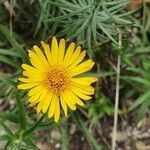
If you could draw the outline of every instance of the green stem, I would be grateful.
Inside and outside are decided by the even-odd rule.
[[[45,115],[41,116],[41,117],[37,123],[35,125],[25,132],[23,134],[24,137],[29,135],[30,134],[39,126],[43,119]]]

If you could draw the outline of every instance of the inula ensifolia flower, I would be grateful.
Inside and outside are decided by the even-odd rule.
[[[75,47],[75,43],[71,43],[66,50],[66,40],[62,39],[58,42],[54,36],[52,40],[51,46],[41,41],[42,49],[37,46],[33,46],[33,50],[29,50],[29,56],[31,65],[23,64],[22,67],[24,70],[22,74],[25,76],[18,79],[22,82],[18,86],[19,89],[29,89],[28,94],[28,101],[30,104],[30,106],[35,106],[38,113],[40,112],[47,113],[49,118],[54,116],[55,123],[59,121],[60,115],[60,109],[62,108],[66,117],[67,115],[68,106],[72,110],[76,110],[76,105],[84,106],[83,101],[91,100],[91,97],[94,93],[94,88],[90,85],[98,79],[95,77],[79,77],[79,75],[88,71],[93,67],[94,63],[91,59],[84,61],[83,60],[86,54],[86,50],[82,51],[80,46]]]

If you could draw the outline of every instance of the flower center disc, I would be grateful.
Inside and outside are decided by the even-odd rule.
[[[70,84],[70,79],[68,75],[67,74],[66,69],[58,66],[54,68],[50,70],[50,71],[47,75],[45,84],[48,89],[52,91],[57,94],[58,94],[66,89]]]

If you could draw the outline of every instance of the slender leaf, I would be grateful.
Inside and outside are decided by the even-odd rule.
[[[20,97],[20,96],[17,90],[15,92],[16,99],[18,106],[18,112],[20,125],[20,129],[22,130],[26,130],[27,123],[26,118],[26,114],[25,110],[24,103]]]
[[[0,141],[10,141],[13,140],[9,137],[11,136],[5,135],[1,135],[0,137]]]
[[[97,14],[97,10],[96,9],[93,15],[92,24],[92,28],[93,38],[95,42],[96,43],[97,43],[96,39],[97,27],[97,22],[96,18]]]
[[[0,75],[0,81],[5,82],[3,83],[8,83],[13,86],[16,87],[17,83],[14,81],[9,77],[4,77],[4,75]]]
[[[1,24],[0,25],[0,31],[7,39],[15,49],[20,56],[23,60],[24,63],[28,63],[28,58],[26,53],[22,47],[20,45],[14,38],[10,32],[8,28]]]
[[[100,23],[99,22],[99,26],[102,31],[108,36],[109,39],[110,37],[110,41],[111,40],[116,44],[118,44],[116,41],[107,30],[108,29],[104,28],[104,26]]]
[[[39,126],[42,121],[44,117],[44,115],[43,115],[36,124],[25,132],[24,131],[23,136],[27,136],[31,134],[32,134],[33,131]]]
[[[106,1],[106,5],[115,5],[122,4],[123,2],[123,4],[127,2],[127,4],[131,2],[131,0],[116,0],[114,1],[109,1],[111,2],[107,1],[109,2]]]
[[[145,100],[150,99],[150,95],[149,91],[145,93],[141,96],[129,107],[129,111],[135,108],[141,104],[145,102],[143,101],[147,101]]]
[[[80,34],[82,31],[83,33],[83,29],[84,31],[87,26],[91,18],[91,14],[84,22],[80,28],[79,28],[75,34],[71,36],[68,40],[70,40],[74,38]]]
[[[20,68],[20,65],[12,60],[12,59],[6,57],[1,55],[0,57],[0,61],[5,63],[16,68]]]
[[[42,22],[44,17],[47,4],[47,1],[43,1],[45,2],[40,2],[41,8],[40,14],[37,24],[34,35],[35,36],[40,28],[42,24]]]
[[[92,34],[91,27],[89,24],[87,31],[87,36],[86,34],[87,38],[87,42],[88,50],[88,54],[90,58],[93,58],[93,52],[91,46],[92,35],[90,34]]]
[[[132,76],[128,77],[130,76],[125,76],[121,77],[121,78],[127,81],[132,81],[142,84],[147,87],[150,88],[150,81],[149,81],[146,79],[139,77],[133,77],[135,76],[131,77]]]
[[[65,9],[69,8],[69,9],[73,10],[77,10],[81,8],[80,7],[79,5],[75,5],[67,1],[63,2],[62,0],[59,2],[53,2],[50,0],[48,0],[49,3],[59,7],[61,7]],[[64,6],[64,4],[65,4],[65,5]]]
[[[60,21],[73,16],[79,14],[81,12],[85,11],[85,10],[90,8],[92,6],[88,6],[86,7],[81,9],[73,12],[66,15],[56,17],[52,18],[49,19],[44,21],[45,22],[54,22],[52,21],[56,22],[59,21],[60,23]]]
[[[0,119],[5,120],[7,120],[11,122],[18,123],[19,121],[19,119],[17,115],[12,113],[6,112],[0,112]]]
[[[4,129],[11,138],[15,138],[15,136],[12,131],[8,128],[6,124],[1,121],[0,122],[1,124]]]
[[[79,115],[78,115],[74,118],[74,122],[75,121],[77,125],[81,130],[89,141],[93,144],[95,150],[101,150],[102,148],[100,144],[99,145],[97,141],[89,131],[82,120],[81,119]]]
[[[20,55],[12,49],[10,50],[4,49],[0,49],[0,54],[3,55],[7,55],[11,56],[20,57]]]
[[[143,119],[146,113],[147,111],[148,113],[148,108],[150,105],[150,98],[147,98],[141,105],[137,114],[136,119],[136,123],[138,123],[141,119],[142,121],[142,117]]]
[[[32,137],[27,137],[22,141],[24,141],[26,145],[30,146],[35,149],[37,149],[37,148],[34,142],[31,138]]]

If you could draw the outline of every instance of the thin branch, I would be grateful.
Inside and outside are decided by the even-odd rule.
[[[118,111],[119,99],[119,95],[120,81],[120,71],[121,57],[122,56],[118,55],[117,65],[116,76],[116,89],[115,102],[115,106],[114,121],[113,131],[112,138],[112,150],[115,150],[116,148],[116,143],[117,131],[118,117]],[[122,35],[120,31],[119,32],[119,40],[118,44],[120,49],[121,49],[122,41]]]

